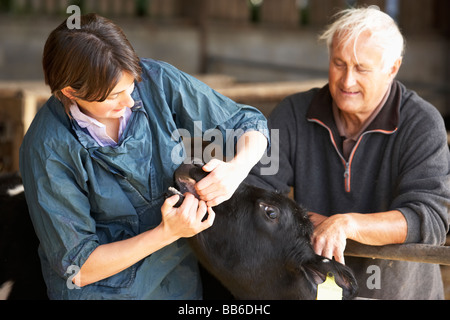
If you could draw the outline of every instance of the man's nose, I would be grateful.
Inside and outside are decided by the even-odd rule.
[[[354,72],[351,68],[347,68],[346,72],[344,73],[342,81],[346,88],[349,88],[355,85],[356,83],[356,79],[354,73]]]

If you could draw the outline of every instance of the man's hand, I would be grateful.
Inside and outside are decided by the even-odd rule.
[[[346,245],[346,240],[348,237],[346,231],[349,225],[348,218],[344,215],[336,215],[328,217],[314,213],[310,213],[310,220],[313,222],[314,230],[312,238],[312,243],[315,253],[330,259],[336,258],[335,260],[345,265],[344,252]]]
[[[330,259],[334,257],[336,261],[344,263],[344,252],[347,238],[363,244],[377,246],[392,244],[399,244],[404,243],[408,231],[406,220],[402,213],[396,209],[391,211],[368,214],[350,213],[338,214],[327,217],[310,211],[309,215],[314,227],[313,235],[311,240],[315,252],[318,254]]]

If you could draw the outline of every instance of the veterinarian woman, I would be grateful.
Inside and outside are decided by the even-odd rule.
[[[50,299],[201,299],[201,288],[196,261],[184,240],[212,226],[215,215],[211,207],[229,198],[264,152],[267,144],[265,119],[256,109],[234,103],[197,80],[166,63],[152,60],[139,59],[120,28],[110,21],[95,14],[89,14],[81,17],[81,28],[69,30],[65,21],[50,34],[44,49],[43,64],[46,82],[54,94],[37,114],[24,139],[20,154],[20,167],[31,217],[40,242],[39,254]],[[172,182],[172,174],[179,164],[172,160],[173,152],[180,142],[171,138],[176,129],[184,129],[193,134],[195,121],[202,126],[201,131],[218,128],[225,134],[225,129],[241,129],[234,158],[228,162],[212,160],[203,169],[211,173],[197,185],[200,201],[188,194],[181,208],[174,208],[178,195],[164,200],[164,194]],[[208,218],[202,221],[207,212]]]

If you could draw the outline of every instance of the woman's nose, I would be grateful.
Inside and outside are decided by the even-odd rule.
[[[131,108],[134,106],[134,99],[130,96],[132,95],[126,94],[125,93],[124,97],[121,102],[121,105],[126,107]]]

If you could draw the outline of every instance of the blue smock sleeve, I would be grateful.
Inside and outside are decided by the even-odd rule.
[[[260,131],[270,142],[267,125],[267,121],[260,111],[253,107],[246,105],[237,103],[214,90],[199,80],[179,70],[167,63],[151,60],[142,59],[144,72],[143,77],[143,86],[149,86],[147,90],[156,94],[153,96],[163,96],[164,102],[170,110],[177,127],[188,131],[193,137],[198,133],[204,134],[207,130],[218,129],[221,131],[223,137],[238,140],[241,135],[249,131]]]

